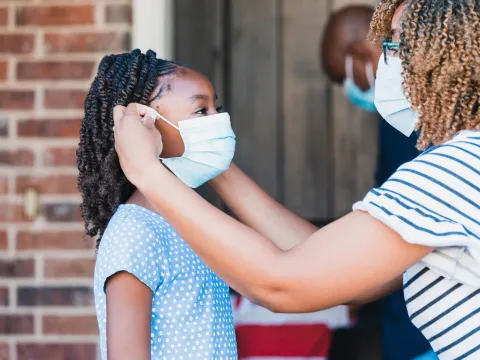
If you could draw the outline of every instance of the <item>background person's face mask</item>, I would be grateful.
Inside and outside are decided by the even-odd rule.
[[[223,113],[196,118],[187,120],[179,121],[178,127],[155,111],[155,117],[161,119],[179,131],[185,146],[185,153],[180,157],[161,159],[164,164],[181,180],[187,185],[193,188],[197,188],[225,171],[228,169],[233,158],[235,150],[235,135],[231,126],[230,117],[228,113]]]
[[[404,94],[403,89],[403,80],[401,58],[395,57],[387,56],[387,63],[382,55],[380,59],[376,78],[375,93],[375,104],[378,111],[383,118],[393,127],[408,137],[412,134],[418,121],[418,115],[412,111],[411,106]]]
[[[345,66],[346,73],[346,77],[343,83],[344,92],[347,97],[352,104],[361,108],[369,112],[376,112],[376,109],[374,101],[375,91],[375,80],[373,72],[373,68],[372,64],[368,63],[366,65],[365,70],[370,86],[369,90],[363,91],[356,85],[354,81],[353,68],[353,60],[351,56],[347,56]]]

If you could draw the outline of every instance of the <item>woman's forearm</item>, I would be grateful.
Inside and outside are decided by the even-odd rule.
[[[289,249],[306,239],[318,230],[315,226],[288,210],[269,195],[263,190],[239,168],[233,163],[228,170],[211,181],[210,184],[220,196],[225,203],[238,218],[243,223],[247,225],[272,241],[278,246],[283,249]]]

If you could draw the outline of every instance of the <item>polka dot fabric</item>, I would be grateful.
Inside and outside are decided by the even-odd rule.
[[[237,359],[237,350],[232,312],[228,286],[202,262],[189,246],[180,238],[169,224],[160,216],[136,205],[121,205],[111,220],[105,232],[100,245],[96,263],[94,285],[96,310],[100,333],[101,359],[107,360],[106,335],[106,297],[104,289],[105,281],[112,275],[121,271],[128,271],[150,288],[153,293],[151,327],[151,360],[160,359],[176,360],[191,359]]]

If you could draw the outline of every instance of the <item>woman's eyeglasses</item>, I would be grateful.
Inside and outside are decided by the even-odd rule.
[[[400,43],[401,42],[394,42],[390,39],[384,39],[382,42],[383,51],[385,63],[387,63],[387,57],[391,56],[392,57],[397,57],[399,53]]]

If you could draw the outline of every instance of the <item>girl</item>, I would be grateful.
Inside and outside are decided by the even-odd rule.
[[[155,124],[163,136],[164,145],[161,157],[170,170],[191,186],[195,188],[227,168],[233,156],[235,141],[228,114],[220,114],[212,86],[204,76],[183,66],[156,58],[155,52],[150,51],[144,54],[136,50],[131,53],[106,56],[102,61],[85,103],[85,116],[81,128],[77,160],[79,171],[79,187],[83,200],[81,207],[87,234],[97,238],[98,253],[94,281],[95,301],[100,334],[101,358],[118,360],[177,359],[237,359],[236,344],[228,286],[207,267],[162,217],[154,213],[149,202],[126,178],[122,171],[114,148],[113,117],[113,106],[136,102],[149,105],[158,118],[163,118]],[[201,151],[208,151],[206,157]]]
[[[381,0],[373,18],[372,31],[375,39],[383,39],[385,53],[380,59],[375,88],[376,106],[383,118],[408,137],[415,130],[420,131],[417,146],[426,152],[402,166],[380,188],[371,190],[364,200],[354,205],[354,211],[323,229],[317,230],[278,204],[234,166],[211,182],[246,227],[208,204],[172,176],[155,160],[155,131],[144,127],[137,119],[147,111],[141,105],[131,104],[127,109],[119,107],[115,110],[115,145],[123,168],[127,175],[209,266],[241,293],[277,311],[285,312],[318,310],[342,303],[362,302],[397,288],[403,274],[403,288],[411,321],[425,336],[441,359],[480,359],[480,353],[480,125],[480,43],[478,33],[480,18],[479,0]],[[269,240],[283,241],[283,250],[273,245]],[[161,180],[162,187],[154,185]]]

